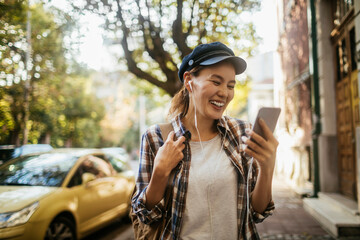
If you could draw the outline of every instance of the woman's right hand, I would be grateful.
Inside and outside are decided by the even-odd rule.
[[[175,135],[174,131],[171,131],[163,145],[159,149],[156,155],[154,162],[154,172],[156,172],[156,174],[160,174],[164,176],[169,176],[172,169],[176,167],[178,163],[182,160],[184,156],[182,152],[185,147],[184,140],[185,142],[185,138],[186,137],[182,136],[175,141],[174,140],[174,135]]]

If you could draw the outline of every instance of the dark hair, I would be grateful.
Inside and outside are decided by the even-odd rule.
[[[180,118],[181,118],[185,117],[188,111],[190,102],[189,93],[184,84],[181,89],[179,91],[173,98],[171,102],[171,104],[168,115],[168,119],[171,119],[175,117],[180,114]],[[194,76],[197,77],[202,69],[206,68],[206,66],[197,66],[190,70],[189,73]]]

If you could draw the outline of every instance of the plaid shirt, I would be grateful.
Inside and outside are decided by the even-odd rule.
[[[260,239],[256,230],[255,223],[262,222],[265,218],[273,213],[275,207],[273,200],[269,203],[265,211],[261,214],[253,211],[250,203],[250,215],[247,214],[247,198],[246,194],[247,174],[250,161],[250,157],[246,156],[241,149],[241,136],[246,136],[245,129],[251,127],[251,125],[240,120],[223,116],[217,123],[217,128],[223,139],[226,135],[223,146],[224,150],[237,171],[238,175],[237,213],[238,239]],[[151,210],[147,210],[145,206],[146,199],[145,192],[150,180],[153,169],[155,157],[158,149],[162,146],[164,142],[162,138],[161,131],[158,125],[154,125],[148,129],[142,136],[139,171],[136,186],[137,191],[132,200],[132,204],[133,210],[141,221],[147,225],[162,218],[170,209],[164,209],[164,198]],[[172,197],[171,218],[165,228],[162,234],[162,239],[179,239],[183,216],[185,211],[186,197],[191,159],[191,151],[189,142],[191,138],[191,134],[184,126],[180,120],[179,115],[171,121],[171,123],[177,138],[181,136],[185,136],[185,147],[183,151],[184,157],[174,169],[175,173],[170,181],[173,190]],[[258,169],[254,161],[249,183],[251,193],[254,189],[257,177],[256,174]]]

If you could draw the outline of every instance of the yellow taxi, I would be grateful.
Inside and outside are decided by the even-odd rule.
[[[117,218],[127,216],[130,206],[131,195],[135,184],[134,174],[127,160],[121,159],[121,156],[110,152],[93,149],[63,149],[45,153],[28,155],[11,160],[0,167],[0,239],[21,239],[25,240],[62,239],[80,239],[104,226]]]

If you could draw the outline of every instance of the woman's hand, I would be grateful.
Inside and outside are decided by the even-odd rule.
[[[266,171],[267,173],[272,174],[275,166],[276,153],[277,145],[278,147],[278,142],[269,128],[263,119],[259,119],[260,128],[261,127],[265,137],[265,139],[256,133],[252,131],[249,132],[250,139],[243,137],[242,138],[243,141],[247,146],[244,151],[249,155],[256,159],[261,172],[262,171]]]
[[[261,127],[265,137],[265,139],[256,133],[252,131],[249,133],[250,139],[246,138],[247,137],[242,138],[243,141],[247,146],[244,151],[249,155],[253,157],[257,161],[260,171],[257,177],[257,181],[254,189],[252,192],[252,198],[251,203],[254,210],[259,213],[263,213],[267,207],[272,198],[272,178],[275,165],[276,153],[278,142],[275,138],[273,134],[266,124],[263,119],[259,119],[260,128]]]
[[[165,176],[169,176],[173,168],[177,166],[178,163],[182,160],[184,156],[182,152],[185,147],[184,140],[185,142],[185,138],[186,137],[182,136],[175,141],[173,140],[174,138],[174,131],[171,131],[168,136],[162,147],[160,147],[156,155],[154,162],[154,168],[157,174],[161,174]]]
[[[146,190],[146,208],[150,210],[163,198],[165,190],[168,180],[168,178],[172,170],[184,157],[182,152],[185,147],[184,141],[186,137],[182,136],[174,142],[174,131],[171,131],[168,136],[162,147],[160,147],[156,155],[154,162],[154,167],[152,175],[149,184],[148,188]]]

